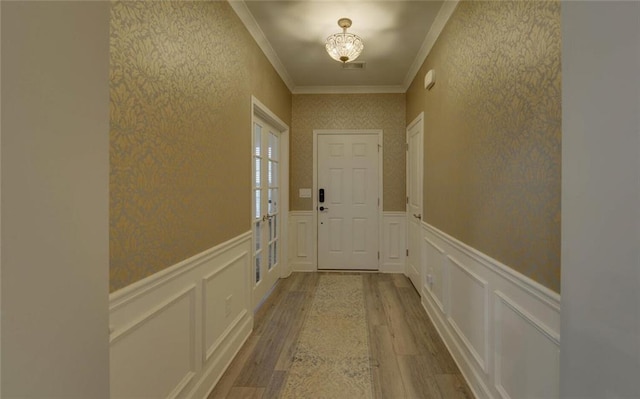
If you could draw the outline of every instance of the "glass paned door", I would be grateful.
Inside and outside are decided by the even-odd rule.
[[[253,215],[254,283],[253,302],[256,307],[275,283],[279,276],[276,270],[279,263],[279,220],[280,216],[278,204],[279,203],[280,139],[279,132],[260,119],[255,118],[253,129]]]

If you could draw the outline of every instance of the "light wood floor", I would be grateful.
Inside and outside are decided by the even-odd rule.
[[[365,273],[363,277],[370,348],[370,355],[375,398],[390,399],[405,398],[472,399],[473,395],[421,305],[419,295],[405,276],[400,275]],[[298,337],[318,283],[319,273],[293,273],[289,278],[281,280],[272,293],[256,314],[253,332],[228,369],[209,396],[209,399],[220,398],[277,398],[283,386],[296,349]]]

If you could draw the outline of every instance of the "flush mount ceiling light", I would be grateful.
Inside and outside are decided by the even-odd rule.
[[[337,33],[329,36],[326,40],[325,49],[331,57],[337,61],[344,63],[350,62],[356,59],[361,53],[364,47],[362,39],[358,36],[347,32],[347,28],[351,27],[352,21],[348,18],[342,18],[338,20],[338,25],[343,29],[343,33]]]

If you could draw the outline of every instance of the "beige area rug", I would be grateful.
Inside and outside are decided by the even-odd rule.
[[[322,274],[312,304],[302,329],[293,362],[280,398],[373,398],[371,373],[369,359],[369,348],[362,276],[333,274]]]

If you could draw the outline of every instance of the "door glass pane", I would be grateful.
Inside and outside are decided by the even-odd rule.
[[[256,157],[254,157],[255,171],[255,187],[257,188],[261,186],[261,166],[260,168],[261,159]]]
[[[271,244],[267,247],[269,247],[268,266],[269,271],[272,267],[272,250],[273,248]]]
[[[262,252],[258,252],[256,255],[255,262],[255,271],[256,275],[255,280],[256,283],[260,282],[261,278],[261,272],[260,268],[262,255]]]
[[[255,247],[255,251],[259,251],[261,247],[261,233],[260,235],[261,229],[261,222],[258,222],[254,224],[254,235]]]
[[[277,215],[274,215],[272,221],[273,219],[273,238],[277,238],[279,235],[277,229]]]
[[[260,156],[261,154],[261,133],[262,129],[260,125],[256,124],[254,126],[254,155],[256,156]]]
[[[273,224],[272,219],[269,219],[268,222],[269,240],[270,242],[273,238],[272,230],[272,226]]]
[[[278,193],[278,189],[273,188],[275,189],[269,189],[268,192],[268,200],[269,206],[268,210],[269,214],[273,214],[277,213],[278,208],[277,207]]]
[[[273,252],[273,265],[276,265],[277,263],[277,242],[276,240],[273,244],[274,249]]]
[[[278,163],[273,161],[269,161],[268,166],[268,183],[269,187],[275,187],[277,186],[278,178]]]
[[[272,159],[278,159],[278,136],[271,132],[269,132],[268,146],[268,150],[269,152],[268,157]]]
[[[259,219],[261,215],[261,201],[260,203],[261,197],[261,191],[257,188],[254,192],[255,210],[254,217],[255,219]]]

